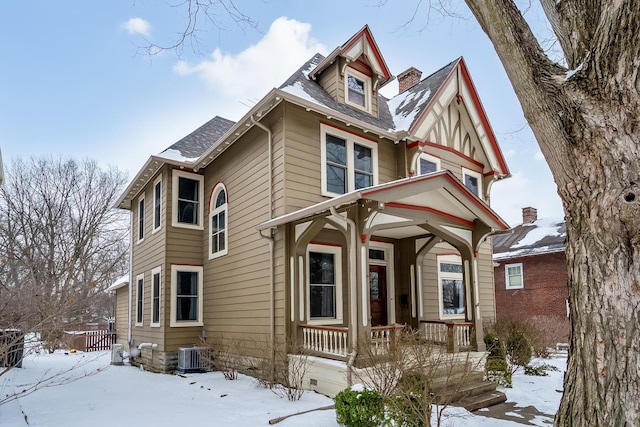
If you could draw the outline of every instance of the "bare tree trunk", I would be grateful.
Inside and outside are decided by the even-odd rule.
[[[610,2],[563,1],[541,0],[571,71],[547,58],[512,0],[465,0],[493,43],[509,77],[527,118],[553,173],[565,211],[568,238],[566,251],[569,274],[571,341],[563,398],[555,422],[557,426],[640,426],[640,288],[640,122],[640,86],[638,72],[640,60],[640,7],[633,0]]]

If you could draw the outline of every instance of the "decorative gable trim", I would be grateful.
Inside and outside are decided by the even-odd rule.
[[[313,79],[331,64],[334,63],[337,57],[343,57],[349,62],[353,62],[358,61],[361,56],[369,62],[374,74],[378,76],[377,83],[374,91],[378,89],[394,79],[367,24],[366,25],[355,34],[345,43],[332,52],[312,70],[309,73],[309,78]]]
[[[420,115],[413,123],[408,132],[412,135],[418,133],[427,116],[442,113],[435,111],[436,103],[446,97],[442,105],[448,105],[450,99],[455,99],[458,104],[463,104],[466,108],[473,121],[478,120],[481,128],[476,130],[481,144],[493,170],[500,176],[509,176],[510,173],[496,139],[469,73],[463,58],[460,57],[434,95],[430,99],[427,105],[422,111]],[[452,87],[453,79],[457,79],[457,88]],[[440,148],[444,147],[436,143]]]

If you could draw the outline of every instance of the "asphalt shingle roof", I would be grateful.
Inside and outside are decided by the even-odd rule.
[[[216,116],[160,153],[161,157],[170,157],[181,156],[187,159],[197,159],[232,127],[236,123],[232,121],[219,116]]]
[[[517,226],[512,229],[513,233],[507,234],[497,235],[493,237],[493,259],[501,259],[559,251],[564,250],[566,237],[566,225],[564,221],[547,219],[539,219],[531,223],[522,224]]]

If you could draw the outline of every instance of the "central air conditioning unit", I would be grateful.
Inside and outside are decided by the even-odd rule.
[[[178,372],[183,373],[196,373],[209,371],[211,363],[211,350],[206,347],[198,347],[182,348],[182,347],[178,349]]]

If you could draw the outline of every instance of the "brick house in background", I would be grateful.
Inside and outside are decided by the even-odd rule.
[[[566,227],[564,220],[538,219],[536,209],[532,207],[522,208],[523,218],[522,224],[513,228],[512,233],[495,236],[493,240],[493,251],[496,309],[496,320],[533,320],[545,331],[558,331],[556,338],[559,342],[567,342],[569,333],[567,272],[565,252]]]

